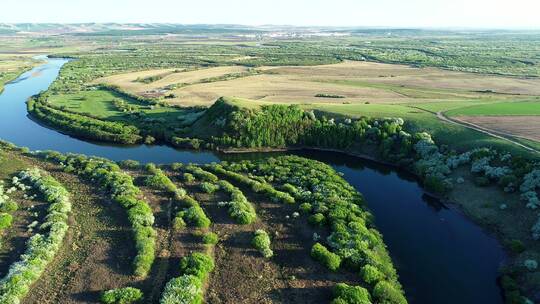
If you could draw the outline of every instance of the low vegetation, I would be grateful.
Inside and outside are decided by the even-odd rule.
[[[271,242],[270,237],[267,232],[261,229],[255,231],[254,236],[252,240],[252,246],[256,249],[266,258],[270,258],[273,256],[273,252],[270,246],[271,246]]]
[[[129,304],[136,303],[143,299],[143,293],[139,289],[131,287],[127,287],[125,288],[121,288],[117,289],[109,290],[103,293],[101,297],[101,302],[105,304]]]
[[[160,302],[162,304],[197,304],[203,302],[203,286],[209,274],[215,267],[213,259],[209,256],[201,253],[194,253],[184,258],[183,257],[180,263],[180,268],[182,275],[169,281],[165,287]]]
[[[60,247],[68,229],[68,219],[71,208],[71,204],[68,191],[55,179],[36,168],[22,171],[19,175],[21,182],[26,183],[33,189],[38,192],[49,205],[47,211],[47,215],[44,222],[40,226],[40,233],[36,234],[28,240],[25,252],[20,258],[20,260],[11,265],[7,275],[0,280],[0,302],[5,303],[20,303],[30,290],[31,285],[37,281],[45,270],[47,266],[53,259]]]
[[[133,183],[133,178],[129,175],[123,172],[118,165],[113,162],[103,159],[91,158],[81,155],[73,155],[65,156],[61,154],[52,152],[45,152],[41,154],[47,159],[61,163],[67,171],[72,172],[92,180],[101,188],[109,193],[111,199],[126,209],[128,219],[130,221],[136,246],[137,253],[133,261],[134,273],[138,276],[145,277],[150,270],[155,258],[155,251],[156,233],[152,226],[154,223],[154,216],[151,209],[146,201],[139,199],[140,191]]]

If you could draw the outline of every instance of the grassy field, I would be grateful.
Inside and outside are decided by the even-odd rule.
[[[27,70],[33,67],[38,63],[29,56],[25,55],[4,53],[6,54],[0,54],[0,92],[3,92],[3,87],[5,83],[15,79],[22,73]]]
[[[176,96],[167,102],[182,105],[210,105],[220,96],[232,96],[256,100],[287,103],[360,103],[364,102],[377,103],[408,103],[422,101],[439,101],[447,99],[467,99],[472,100],[493,98],[502,99],[509,99],[518,94],[529,95],[540,95],[540,80],[532,79],[527,80],[456,72],[430,68],[419,69],[406,66],[364,62],[347,61],[339,64],[315,66],[283,67],[272,67],[262,66],[255,70],[262,74],[227,80],[205,83],[198,82],[202,79],[243,71],[243,67],[227,67],[204,69],[195,71],[174,73],[170,70],[154,70],[115,75],[95,80],[96,84],[101,82],[117,85],[126,90],[138,94],[159,91],[161,96],[172,93]],[[147,84],[135,80],[152,76],[161,76],[158,80]],[[319,94],[336,95],[343,98],[315,97]],[[184,83],[180,88],[169,89],[169,85]]]
[[[452,110],[445,113],[451,116],[500,116],[523,115],[540,115],[540,97],[537,101],[509,102],[505,102],[486,104],[482,105],[468,106]]]
[[[87,91],[71,94],[53,95],[50,99],[50,104],[78,113],[94,116],[98,118],[119,121],[129,121],[129,112],[122,110],[115,106],[115,101],[123,101],[132,108],[132,112],[143,112],[149,117],[153,119],[163,119],[169,121],[175,120],[186,111],[181,109],[161,106],[151,106],[141,103],[108,90],[98,89]]]

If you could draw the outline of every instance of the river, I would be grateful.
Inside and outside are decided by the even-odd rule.
[[[363,194],[371,211],[375,216],[377,227],[383,235],[397,269],[409,302],[413,304],[456,304],[481,303],[498,304],[503,302],[497,282],[498,269],[506,256],[497,240],[466,218],[458,210],[427,197],[415,178],[409,174],[372,162],[331,152],[303,151],[291,153],[325,162],[341,173],[346,180]],[[64,59],[48,59],[46,63],[23,74],[17,79],[6,85],[4,91],[0,96],[0,139],[35,150],[52,150],[105,157],[114,160],[132,159],[144,162],[164,163],[181,162],[207,163],[216,161],[267,157],[271,155],[282,155],[285,153],[254,153],[238,155],[225,155],[212,152],[202,152],[179,150],[166,146],[154,146],[140,145],[131,147],[99,144],[77,139],[43,126],[28,117],[25,101],[31,96],[47,89],[58,75],[60,68],[68,61]]]

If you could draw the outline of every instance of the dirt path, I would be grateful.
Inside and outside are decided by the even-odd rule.
[[[480,132],[502,140],[504,140],[523,148],[529,151],[533,152],[540,153],[540,151],[529,146],[523,144],[513,139],[512,140],[513,135],[507,133],[491,130],[469,122],[465,122],[450,118],[450,117],[446,116],[443,112],[440,111],[435,113],[439,119],[445,122],[458,125]]]

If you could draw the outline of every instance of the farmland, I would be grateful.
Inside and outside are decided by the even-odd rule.
[[[271,38],[268,29],[131,25],[74,25],[69,28],[27,27],[39,33],[52,31],[56,34],[32,39],[19,34],[9,52],[47,53],[63,64],[47,66],[60,72],[47,89],[25,99],[31,125],[68,135],[70,141],[86,140],[95,143],[81,155],[27,150],[3,142],[0,151],[0,174],[8,199],[18,202],[19,208],[1,210],[5,228],[1,233],[0,262],[4,279],[0,280],[0,299],[23,299],[22,303],[178,303],[178,297],[189,303],[412,303],[425,300],[400,257],[395,257],[380,224],[360,192],[342,177],[349,168],[292,155],[307,148],[325,154],[342,153],[379,162],[385,175],[405,176],[422,186],[422,195],[437,201],[434,209],[456,209],[497,238],[508,256],[496,274],[507,304],[520,304],[538,300],[540,240],[538,155],[511,142],[516,141],[539,147],[540,87],[537,34],[525,31],[511,35],[488,32],[380,32],[376,30],[349,29],[346,36]],[[36,62],[0,54],[1,81],[11,80]],[[10,268],[28,262],[26,251],[39,253],[40,271],[23,271],[26,288],[18,286]],[[150,163],[160,157],[149,149],[166,145],[183,151],[155,150],[178,154],[178,163]],[[36,231],[54,240],[50,255],[33,248]],[[505,134],[500,139],[463,125],[441,121],[441,116]],[[214,156],[198,164],[184,161],[182,152]],[[475,291],[457,289],[453,302],[473,300]],[[468,275],[427,269],[435,283],[442,276]],[[142,162],[129,159],[131,151],[148,147]],[[43,184],[53,186],[56,201],[38,191]],[[408,236],[402,237],[425,253],[430,249]],[[366,185],[384,193],[394,185]],[[49,207],[58,202],[70,204],[71,208]],[[100,152],[116,160],[88,156]],[[474,266],[456,264],[449,267],[463,270]],[[108,151],[121,148],[121,157]],[[436,301],[451,296],[442,292]],[[441,238],[449,247],[454,240]],[[277,151],[282,154],[249,153]],[[386,202],[388,208],[401,202]],[[497,291],[492,299],[502,300]]]

